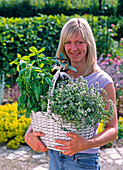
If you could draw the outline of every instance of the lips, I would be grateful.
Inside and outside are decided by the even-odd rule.
[[[78,53],[69,53],[73,56],[76,56],[80,54],[80,52]]]

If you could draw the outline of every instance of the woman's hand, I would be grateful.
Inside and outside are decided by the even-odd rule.
[[[59,140],[55,140],[55,142],[61,144],[65,146],[56,146],[53,148],[59,149],[64,151],[62,152],[64,155],[68,155],[71,156],[81,151],[89,149],[88,146],[89,146],[89,142],[88,139],[84,138],[81,136],[75,133],[70,133],[72,132],[68,133],[65,135],[74,139],[69,140],[71,141]]]
[[[44,152],[48,151],[48,148],[44,146],[42,142],[39,140],[39,136],[43,137],[45,135],[41,132],[27,132],[25,135],[25,142],[35,151],[39,151]]]

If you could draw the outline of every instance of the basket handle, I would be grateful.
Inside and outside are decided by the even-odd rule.
[[[54,80],[53,85],[50,95],[54,95],[53,94],[55,87],[56,81],[58,80],[59,76],[64,80],[64,76],[68,78],[69,80],[71,78],[68,74],[64,72],[60,72],[60,70],[58,70],[54,76],[53,80],[53,82]],[[50,110],[49,104],[50,100],[48,98],[48,102],[47,111],[49,114]]]
[[[59,78],[59,75],[64,81],[64,76],[68,78],[69,80],[71,78],[68,74],[64,72],[60,72],[60,70],[58,70],[54,76],[53,81],[54,81],[52,90],[51,91],[51,95],[53,95],[53,93],[57,79]]]

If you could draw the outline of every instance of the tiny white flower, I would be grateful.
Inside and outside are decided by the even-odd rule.
[[[86,117],[87,115],[87,111],[85,109],[84,114]]]
[[[87,112],[91,112],[91,109],[89,108],[88,107]]]
[[[27,63],[23,60],[20,60],[20,65],[23,63]]]
[[[65,104],[65,105],[62,106],[65,108],[69,107]]]

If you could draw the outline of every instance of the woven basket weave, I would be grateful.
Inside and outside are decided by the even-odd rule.
[[[85,138],[89,138],[93,137],[94,131],[94,127],[89,126],[88,125],[86,129],[77,131],[75,127],[69,123],[70,124],[66,124],[62,125],[63,128],[61,128],[61,123],[63,121],[59,121],[62,119],[59,116],[54,114],[50,112],[49,103],[48,105],[47,112],[40,112],[34,113],[34,111],[31,115],[31,120],[33,131],[40,131],[44,133],[46,135],[43,137],[39,137],[45,146],[50,149],[54,149],[54,146],[59,145],[61,144],[55,143],[56,138],[57,139],[64,140],[71,140],[71,138],[66,136],[67,131],[69,131],[75,133],[76,133],[84,137]],[[61,76],[63,79],[63,76],[67,76],[65,77],[70,78],[66,73],[58,71],[55,75],[54,78],[55,81],[54,82],[53,88],[51,92],[51,96],[52,95],[55,87],[55,84],[59,76]],[[81,121],[80,126],[81,127],[83,126],[82,121],[83,120],[79,120]],[[68,130],[66,131],[65,131],[62,129],[64,128]]]
[[[71,140],[71,138],[65,135],[67,132],[63,130],[63,128],[61,128],[61,123],[57,115],[55,115],[49,116],[48,112],[39,112],[35,113],[32,113],[31,115],[31,119],[33,131],[40,131],[44,133],[45,135],[44,137],[40,137],[41,140],[46,147],[50,149],[54,149],[54,146],[59,145],[61,144],[55,143],[56,138],[57,139],[64,140]],[[81,131],[77,131],[74,126],[71,127],[70,123],[62,126],[65,128],[69,131],[76,133],[84,137],[85,138],[89,138],[93,137],[94,129],[94,128],[89,126],[89,127]],[[53,116],[55,119],[55,120],[51,117]],[[80,126],[82,126],[81,124]],[[55,121],[56,120],[58,121]]]

